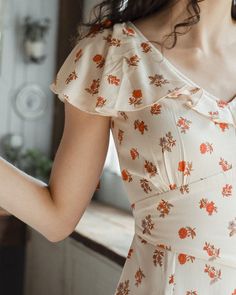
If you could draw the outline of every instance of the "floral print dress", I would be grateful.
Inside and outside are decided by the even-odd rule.
[[[54,82],[50,86],[62,102],[66,100],[76,107],[88,113],[110,117],[110,126],[117,150],[122,180],[127,191],[135,222],[135,232],[120,279],[113,295],[236,295],[236,98],[228,102],[211,94],[192,81],[177,69],[171,62],[164,58],[159,50],[149,42],[133,23],[127,21],[102,30],[91,30],[86,37],[78,42],[61,67]]]

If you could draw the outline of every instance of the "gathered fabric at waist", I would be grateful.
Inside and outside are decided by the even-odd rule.
[[[146,241],[156,246],[160,246],[168,250],[181,253],[210,261],[219,263],[236,268],[236,170],[234,166],[233,168],[197,181],[188,184],[188,193],[182,194],[177,188],[160,194],[157,194],[136,202],[133,207],[133,214],[135,221],[135,234]]]

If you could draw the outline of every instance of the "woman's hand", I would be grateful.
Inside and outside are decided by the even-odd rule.
[[[91,114],[82,111],[65,101],[65,122],[63,134],[60,144],[55,157],[48,185],[34,178],[23,172],[0,157],[0,206],[39,232],[52,242],[56,242],[64,239],[72,232],[82,216],[91,199],[99,181],[103,168],[109,143],[109,137],[110,117]]]

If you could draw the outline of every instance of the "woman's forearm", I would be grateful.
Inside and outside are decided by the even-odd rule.
[[[25,173],[0,157],[0,206],[4,209],[36,230],[46,237],[49,241],[56,241],[62,239],[67,235],[67,228],[66,223],[52,199],[48,185],[39,180],[36,179]]]

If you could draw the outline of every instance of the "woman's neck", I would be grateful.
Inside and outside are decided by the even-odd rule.
[[[216,0],[205,0],[198,3],[200,8],[200,21],[196,24],[192,26],[190,31],[182,36],[178,35],[177,46],[179,48],[187,48],[191,47],[206,52],[210,50],[209,47],[224,48],[234,43],[236,44],[236,22],[231,17],[231,10],[232,0]],[[145,26],[153,27],[154,31],[149,30],[151,39],[154,40],[155,28],[158,28],[158,34],[163,35],[168,34],[174,30],[174,25],[175,25],[190,16],[186,9],[187,0],[180,0],[172,7],[160,13],[155,13],[149,17],[148,24],[144,25]],[[180,27],[176,30],[183,32],[188,28],[185,27]],[[195,14],[195,12],[191,9],[192,13]]]

